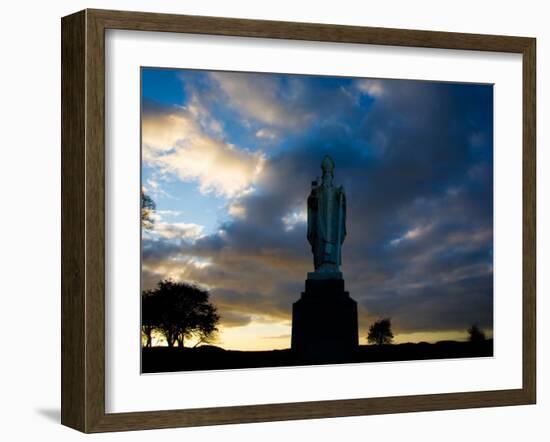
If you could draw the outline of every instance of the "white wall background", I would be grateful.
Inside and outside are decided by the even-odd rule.
[[[110,434],[87,436],[99,440],[147,440],[158,437],[164,440],[260,440],[265,441],[296,440],[303,437],[320,441],[351,437],[368,440],[448,441],[477,440],[548,440],[550,433],[547,418],[550,412],[550,386],[547,376],[550,365],[550,322],[544,317],[549,308],[550,276],[546,270],[550,265],[550,233],[544,227],[550,225],[550,199],[545,191],[550,185],[550,153],[544,147],[550,145],[550,128],[544,124],[550,119],[550,85],[544,78],[550,78],[550,12],[545,10],[545,2],[535,0],[442,2],[429,0],[372,2],[345,0],[334,2],[283,0],[265,2],[238,0],[159,0],[155,1],[87,0],[36,2],[21,0],[3,3],[1,27],[0,110],[1,119],[0,190],[2,194],[0,221],[0,254],[2,334],[3,351],[0,366],[0,438],[4,440],[80,440],[87,437],[59,425],[60,389],[60,37],[60,17],[86,7],[297,21],[532,36],[538,39],[538,306],[538,405],[529,406],[286,422]]]

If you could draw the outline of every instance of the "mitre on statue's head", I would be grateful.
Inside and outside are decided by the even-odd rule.
[[[334,162],[330,156],[326,154],[322,162],[321,167],[323,171],[323,173],[328,173],[333,174],[334,166]]]

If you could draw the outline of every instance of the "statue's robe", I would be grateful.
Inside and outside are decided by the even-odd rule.
[[[345,193],[342,187],[327,186],[323,184],[317,186],[315,182],[308,198],[308,224],[307,239],[311,245],[314,258],[314,266],[316,271],[326,272],[338,272],[341,264],[341,247],[346,235],[346,200]]]

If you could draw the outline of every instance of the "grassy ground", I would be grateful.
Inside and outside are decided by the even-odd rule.
[[[326,359],[305,361],[298,358],[290,349],[266,351],[232,351],[213,346],[204,346],[196,348],[182,348],[155,347],[142,349],[142,373],[149,373],[182,371],[272,367],[304,365],[343,363],[360,363],[417,360],[456,358],[489,357],[493,356],[493,340],[487,340],[479,344],[473,344],[468,342],[442,341],[434,344],[424,343],[388,345],[377,346],[371,345],[358,347],[356,352],[348,357],[335,360]]]

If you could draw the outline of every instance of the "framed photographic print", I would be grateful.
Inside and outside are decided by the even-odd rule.
[[[535,307],[535,40],[530,38],[95,10],[87,10],[62,18],[62,423],[85,432],[96,432],[391,413],[534,403],[536,398]]]

